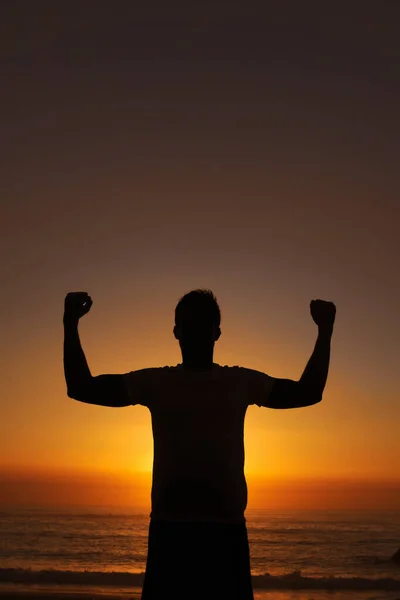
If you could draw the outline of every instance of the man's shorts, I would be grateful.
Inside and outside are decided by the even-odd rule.
[[[151,519],[149,528],[147,561],[141,600],[163,600],[169,598],[173,600],[254,600],[251,578],[250,557],[246,523],[236,524],[156,521]]]

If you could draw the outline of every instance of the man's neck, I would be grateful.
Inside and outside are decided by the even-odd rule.
[[[207,356],[191,356],[183,355],[182,364],[183,368],[189,370],[200,371],[211,370],[214,364],[213,362],[213,358],[212,354]]]
[[[213,367],[213,357],[214,349],[212,345],[200,347],[199,345],[192,347],[190,345],[186,347],[181,345],[182,359],[182,364],[184,369],[199,371],[211,370]]]

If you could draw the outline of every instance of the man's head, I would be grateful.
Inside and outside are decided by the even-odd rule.
[[[180,346],[202,349],[203,348],[213,346],[214,342],[218,340],[221,334],[220,326],[221,318],[220,309],[216,299],[211,290],[205,289],[198,289],[190,292],[183,296],[179,301],[175,310],[175,325],[173,330],[175,338],[179,340]]]

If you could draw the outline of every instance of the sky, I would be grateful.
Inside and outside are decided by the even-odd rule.
[[[172,333],[175,306],[182,295],[195,288],[210,288],[222,309],[221,335],[213,354],[215,362],[257,369],[276,377],[299,379],[313,350],[317,332],[308,307],[314,297],[335,302],[337,309],[329,377],[321,404],[288,412],[249,406],[244,427],[249,507],[395,508],[400,497],[399,384],[399,195],[400,5],[393,0],[323,3],[270,1],[268,14],[261,3],[147,4],[120,3],[115,11],[107,2],[67,3],[4,2],[0,8],[2,93],[0,112],[1,142],[1,269],[0,494],[0,504],[43,503],[150,505],[153,446],[150,412],[143,406],[115,409],[82,404],[67,397],[62,362],[64,296],[70,291],[88,291],[94,304],[79,326],[81,340],[92,374],[121,373],[152,366],[175,365],[181,361],[179,345]]]

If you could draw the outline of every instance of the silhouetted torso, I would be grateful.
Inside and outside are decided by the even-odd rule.
[[[273,378],[261,372],[241,367],[220,366],[214,362],[211,369],[200,371],[184,369],[183,364],[135,371],[124,376],[133,404],[142,404],[150,408],[154,440],[154,451],[151,518],[155,520],[243,523],[247,500],[247,488],[244,472],[244,421],[248,404],[264,405],[271,390]]]

